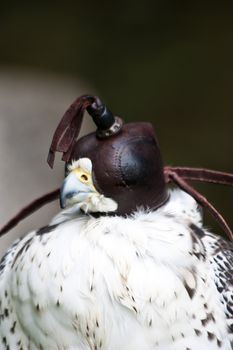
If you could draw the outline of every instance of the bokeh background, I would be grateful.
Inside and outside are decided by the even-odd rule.
[[[43,1],[37,2],[12,0],[11,2],[1,2],[0,9],[0,146],[1,163],[0,186],[0,222],[2,223],[23,205],[36,196],[60,184],[63,174],[62,166],[58,161],[53,172],[46,166],[45,160],[52,134],[60,117],[75,97],[86,92],[97,93],[114,112],[128,121],[145,120],[153,122],[157,132],[166,164],[197,166],[233,172],[232,143],[233,120],[233,1],[180,1],[168,0],[120,1],[72,1],[58,2]],[[232,189],[208,185],[196,186],[217,206],[233,227],[232,210]],[[15,237],[30,229],[47,223],[54,212],[60,209],[55,205],[45,208],[20,225],[6,238],[2,239],[2,248]],[[220,232],[215,223],[207,216],[205,224]],[[90,121],[86,121],[84,132],[90,128]]]

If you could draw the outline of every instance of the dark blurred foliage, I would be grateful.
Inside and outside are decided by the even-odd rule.
[[[0,64],[4,64],[65,73],[90,81],[95,88],[111,109],[128,120],[151,120],[155,125],[163,151],[165,162],[174,165],[202,166],[222,170],[233,171],[232,153],[233,149],[232,135],[233,121],[233,1],[176,1],[172,0],[116,1],[73,1],[55,2],[43,1],[37,2],[14,0],[0,4]],[[201,188],[205,194],[217,204],[230,220],[232,196],[232,190],[207,185]]]

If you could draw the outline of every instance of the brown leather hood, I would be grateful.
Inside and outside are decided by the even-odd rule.
[[[132,213],[137,207],[150,208],[156,208],[162,205],[168,198],[163,171],[163,166],[159,146],[151,123],[141,123],[132,123],[124,124],[120,132],[116,135],[103,139],[97,138],[96,133],[92,133],[79,139],[74,146],[69,161],[78,159],[83,157],[87,157],[91,159],[93,166],[93,180],[98,191],[106,196],[115,200],[118,204],[117,214],[123,215]]]

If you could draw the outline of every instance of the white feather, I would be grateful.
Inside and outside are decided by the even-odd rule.
[[[80,168],[87,172],[91,174],[92,170],[92,163],[90,159],[88,158],[81,158],[78,160],[72,160],[71,164],[68,165],[68,170],[71,171],[75,170],[76,168]]]
[[[19,242],[8,256],[6,266],[0,275],[0,310],[3,314],[6,307],[10,310],[8,317],[2,317],[0,328],[1,339],[5,338],[11,349],[18,349],[17,341],[21,341],[22,348],[37,350],[43,349],[60,350],[181,350],[219,350],[217,338],[222,345],[221,349],[231,350],[230,342],[227,334],[226,321],[211,274],[211,267],[209,263],[190,254],[193,244],[189,227],[190,223],[201,224],[195,201],[180,191],[173,191],[169,202],[165,206],[154,212],[140,211],[129,217],[101,217],[97,219],[85,215],[77,217],[77,208],[66,213],[64,222],[64,212],[52,222],[58,226],[43,234],[32,233]],[[204,328],[201,321],[206,317],[207,312],[213,314],[217,322],[209,322]],[[190,297],[185,282],[190,289],[196,288],[194,298]],[[207,332],[215,333],[216,337],[210,342]],[[14,333],[9,331],[16,320]],[[197,330],[201,331],[200,335],[195,334]],[[26,242],[31,239],[29,247]],[[207,311],[204,304],[208,306]]]

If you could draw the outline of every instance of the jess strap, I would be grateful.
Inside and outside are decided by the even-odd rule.
[[[221,172],[202,168],[182,167],[178,167],[164,166],[164,172],[166,183],[173,183],[192,196],[198,203],[209,211],[209,212],[222,228],[228,238],[233,242],[233,233],[231,229],[224,218],[220,213],[204,196],[191,186],[189,185],[187,181],[195,181],[207,183],[218,184],[229,186],[233,186],[233,174],[231,173]],[[58,199],[60,190],[58,188],[50,192],[45,194],[35,200],[23,208],[0,229],[0,237],[5,234],[13,228],[21,221],[43,206]]]

